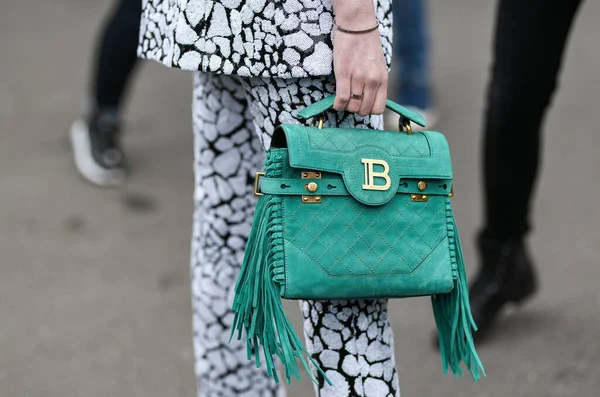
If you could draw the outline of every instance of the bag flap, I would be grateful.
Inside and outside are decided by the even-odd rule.
[[[300,125],[281,125],[276,130],[272,143],[272,147],[284,147],[288,149],[290,167],[306,170],[324,171],[340,174],[349,193],[359,202],[369,205],[381,205],[390,201],[397,192],[402,179],[452,179],[452,168],[448,143],[441,133],[429,131],[415,132],[411,135],[401,132],[364,129],[324,128],[311,127]]]

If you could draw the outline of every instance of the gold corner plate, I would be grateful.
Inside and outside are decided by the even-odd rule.
[[[321,179],[322,172],[302,172],[301,175],[302,179]]]
[[[428,201],[428,197],[427,195],[417,194],[411,194],[411,201],[414,202],[426,202]]]
[[[320,204],[322,201],[322,197],[320,196],[313,196],[303,195],[302,198],[302,203],[305,204]]]

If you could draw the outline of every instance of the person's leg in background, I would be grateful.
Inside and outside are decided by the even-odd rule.
[[[93,66],[93,75],[90,86],[90,101],[87,113],[82,119],[74,123],[70,133],[77,169],[88,180],[96,184],[104,186],[118,185],[126,179],[124,154],[120,146],[120,116],[124,94],[137,61],[137,45],[140,26],[142,0],[119,0],[106,22],[99,38]]]
[[[429,29],[426,0],[394,0],[392,7],[393,11],[394,46],[393,51],[395,82],[391,90],[390,96],[393,100],[422,114],[425,118],[429,128],[436,122],[437,117],[433,108],[430,77]],[[388,128],[397,128],[397,125],[389,125]],[[386,117],[386,121],[391,121],[393,117]]]
[[[483,337],[504,305],[511,302],[518,303],[534,294],[537,285],[532,263],[528,257],[524,240],[530,228],[530,207],[538,170],[541,140],[541,125],[555,88],[566,41],[580,0],[532,0],[524,2],[517,0],[500,0],[497,12],[494,53],[494,62],[487,100],[487,111],[485,120],[483,161],[484,165],[485,205],[485,223],[478,241],[481,261],[481,267],[471,289],[471,305],[474,318],[479,329],[475,336],[479,338]]]

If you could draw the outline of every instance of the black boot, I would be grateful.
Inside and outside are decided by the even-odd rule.
[[[481,264],[479,273],[474,279],[470,289],[470,301],[472,314],[479,331],[474,334],[475,340],[482,340],[505,304],[510,303],[520,304],[534,294],[537,288],[537,281],[533,266],[529,258],[522,238],[505,241],[497,241],[480,236],[478,241]]]

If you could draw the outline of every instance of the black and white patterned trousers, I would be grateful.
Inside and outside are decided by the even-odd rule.
[[[298,110],[334,92],[334,78],[302,78],[298,79],[256,78],[241,79],[233,76],[196,72],[193,103],[195,192],[195,205],[191,263],[194,339],[199,397],[268,397],[285,395],[284,386],[267,377],[264,367],[257,369],[254,362],[247,360],[244,340],[228,342],[233,316],[231,308],[234,287],[241,264],[256,202],[252,192],[255,171],[263,169],[263,152],[269,146],[274,127],[282,123],[299,123],[296,114]],[[399,397],[399,387],[393,352],[393,335],[387,315],[387,300],[363,300],[359,301],[301,301],[307,347],[310,353],[326,372],[333,385],[321,384],[316,389],[317,396]],[[382,118],[377,116],[363,118],[356,115],[331,111],[326,122],[330,125],[382,128]]]

